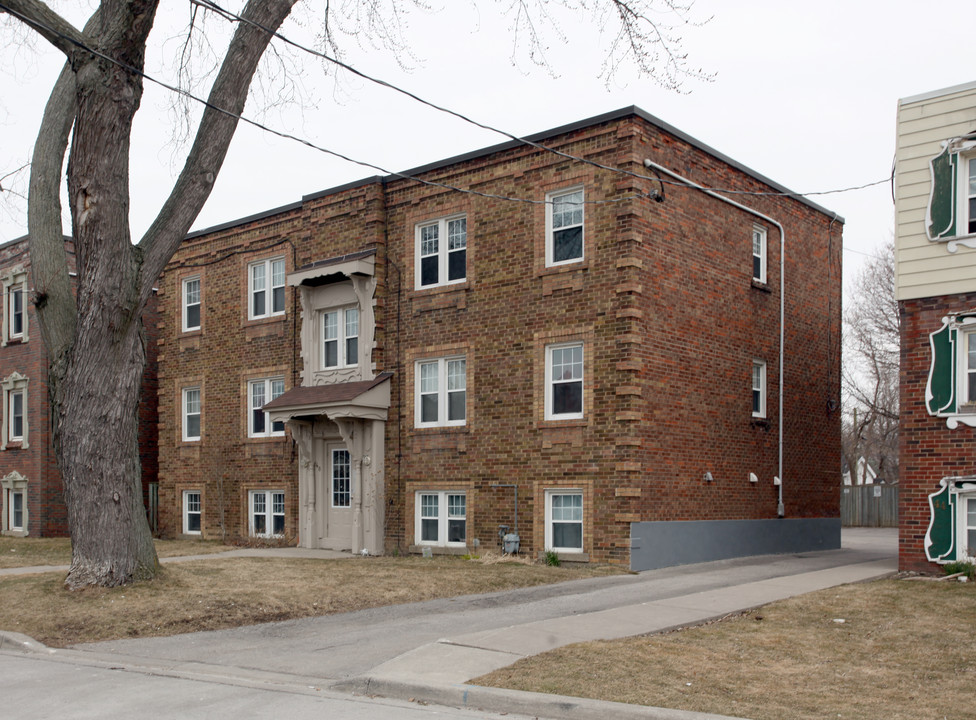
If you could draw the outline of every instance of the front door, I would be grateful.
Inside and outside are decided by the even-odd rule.
[[[352,550],[352,469],[349,450],[343,445],[321,443],[324,451],[323,465],[326,470],[324,477],[325,491],[322,495],[322,508],[326,516],[319,526],[323,533],[319,540],[319,546],[339,550]]]

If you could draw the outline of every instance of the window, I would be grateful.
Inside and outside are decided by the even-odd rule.
[[[946,241],[976,233],[976,134],[949,139],[938,156],[929,160],[931,183],[926,224],[926,232],[929,239]]]
[[[762,361],[753,361],[752,366],[752,416],[758,418],[766,418],[766,363]]]
[[[28,338],[28,318],[26,305],[27,299],[27,270],[22,266],[17,266],[2,276],[4,311],[2,317],[2,345],[12,342],[26,342]]]
[[[359,313],[358,308],[347,308],[322,313],[322,365],[323,369],[358,365],[359,360],[358,346],[359,336]]]
[[[547,196],[547,221],[546,266],[553,266],[582,260],[584,250],[583,215],[583,189],[579,188],[571,191],[551,194]]]
[[[416,498],[415,529],[416,544],[423,545],[452,546],[466,546],[466,494],[459,492],[444,491],[442,492],[418,492]]]
[[[966,556],[971,557],[976,556],[976,497],[971,496],[966,498],[966,512],[964,533],[965,541],[964,551]]]
[[[202,504],[200,491],[183,491],[183,534],[200,534],[202,525]]]
[[[765,228],[758,226],[754,226],[752,231],[753,263],[753,279],[762,283],[766,283],[767,261],[767,234]]]
[[[25,449],[29,447],[28,440],[27,388],[29,380],[15,371],[2,381],[3,403],[2,438],[0,438],[0,449],[6,449],[12,444]]]
[[[578,419],[583,417],[583,343],[550,346],[546,347],[546,407],[545,416],[546,420]]]
[[[284,378],[271,378],[251,381],[248,384],[248,437],[259,437],[284,436],[284,421],[270,422],[267,413],[260,408],[284,393]]]
[[[200,440],[201,434],[201,401],[200,388],[184,388],[182,392],[183,418],[183,441],[195,441]]]
[[[184,332],[199,330],[201,326],[201,282],[199,277],[194,277],[183,280],[182,287],[182,327]]]
[[[331,452],[331,459],[330,468],[332,492],[331,505],[335,508],[347,508],[351,506],[351,467],[349,451],[345,449],[335,448]]]
[[[0,517],[0,530],[4,535],[23,536],[28,535],[28,512],[27,497],[28,479],[16,471],[12,471],[0,480],[0,492],[2,492],[2,517]]]
[[[462,357],[418,361],[416,365],[415,383],[416,387],[416,408],[415,419],[417,427],[454,426],[466,424],[466,360]]]
[[[285,308],[285,261],[282,257],[254,263],[249,266],[249,294],[250,298],[249,315],[250,319],[256,319],[284,314]]]
[[[281,491],[250,491],[249,496],[249,531],[252,536],[259,537],[276,537],[284,535],[285,529],[285,494]]]
[[[932,354],[925,396],[926,407],[930,415],[947,418],[948,428],[956,428],[960,423],[976,428],[976,314],[948,315],[942,319],[942,327],[928,335]]]
[[[416,284],[418,288],[423,288],[462,282],[466,279],[467,224],[465,216],[444,219],[419,225],[416,229]]]
[[[10,419],[8,424],[9,436],[9,441],[14,442],[20,442],[23,440],[25,423],[24,416],[24,391],[14,391],[9,393],[9,415]]]
[[[581,492],[577,491],[546,491],[546,510],[545,545],[546,549],[562,552],[574,552],[581,553],[583,549],[583,497]]]

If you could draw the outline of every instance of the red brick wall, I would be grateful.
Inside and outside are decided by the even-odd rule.
[[[376,371],[393,370],[392,401],[386,432],[387,550],[406,551],[414,542],[414,494],[417,490],[464,489],[468,496],[468,540],[498,548],[498,525],[515,525],[512,482],[518,485],[518,523],[524,553],[542,550],[545,489],[578,488],[584,493],[584,552],[592,560],[627,562],[631,521],[775,518],[777,460],[780,236],[768,223],[768,285],[752,284],[752,216],[696,191],[667,185],[663,204],[646,197],[661,184],[611,173],[523,146],[428,170],[425,179],[527,202],[464,194],[393,178],[309,197],[299,206],[187,241],[161,282],[160,470],[166,532],[179,532],[179,490],[203,488],[206,493],[204,531],[245,534],[243,486],[273,475],[296,507],[297,471],[291,439],[273,444],[283,450],[264,467],[256,465],[242,441],[240,375],[253,366],[293,364],[288,386],[299,380],[293,297],[273,344],[250,339],[243,322],[239,252],[286,237],[294,248],[288,268],[367,248],[377,249]],[[838,517],[841,224],[795,200],[781,197],[735,196],[787,226],[787,297],[784,497],[787,517]],[[646,156],[708,186],[762,192],[772,189],[690,144],[632,116],[571,131],[546,143],[573,154],[642,174]],[[458,354],[467,359],[467,419],[462,427],[416,429],[414,419],[415,361]],[[467,280],[457,286],[415,289],[414,247],[416,223],[464,212],[468,225]],[[571,340],[584,342],[584,419],[577,421],[544,420],[545,345]],[[586,199],[584,261],[557,268],[545,268],[545,193],[582,185]],[[178,333],[180,279],[193,272],[204,277],[204,328],[195,341]],[[179,389],[192,381],[205,389],[204,439],[191,448],[179,440]],[[768,371],[767,423],[751,418],[752,359],[765,359]],[[223,477],[220,489],[205,458],[219,453]]]
[[[976,429],[961,424],[954,429],[948,429],[945,418],[930,416],[925,405],[925,392],[932,359],[928,336],[943,327],[942,318],[950,313],[970,310],[976,306],[976,293],[902,301],[899,303],[901,323],[900,413],[899,436],[899,566],[901,570],[936,571],[939,565],[927,562],[924,549],[924,540],[930,520],[928,495],[939,490],[939,481],[944,477],[976,474]]]

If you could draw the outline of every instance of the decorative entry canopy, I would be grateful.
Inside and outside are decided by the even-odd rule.
[[[308,387],[304,386],[293,388],[265,405],[261,408],[268,413],[272,422],[317,417],[325,415],[332,419],[355,418],[386,421],[390,401],[390,380],[393,372],[383,372],[372,380],[338,383]]]

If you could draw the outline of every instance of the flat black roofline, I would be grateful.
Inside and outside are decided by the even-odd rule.
[[[825,215],[844,223],[844,218],[818,204],[770,179],[636,106],[630,106],[527,136],[526,140],[537,143],[552,137],[631,116],[636,116],[722,161],[753,178]],[[304,203],[359,187],[377,183],[396,181],[402,175],[418,175],[523,146],[519,140],[510,140],[502,143],[405,170],[398,174],[385,176],[372,176],[303,196],[302,200],[232,221],[189,233],[185,239],[192,239],[208,234],[301,208]]]

